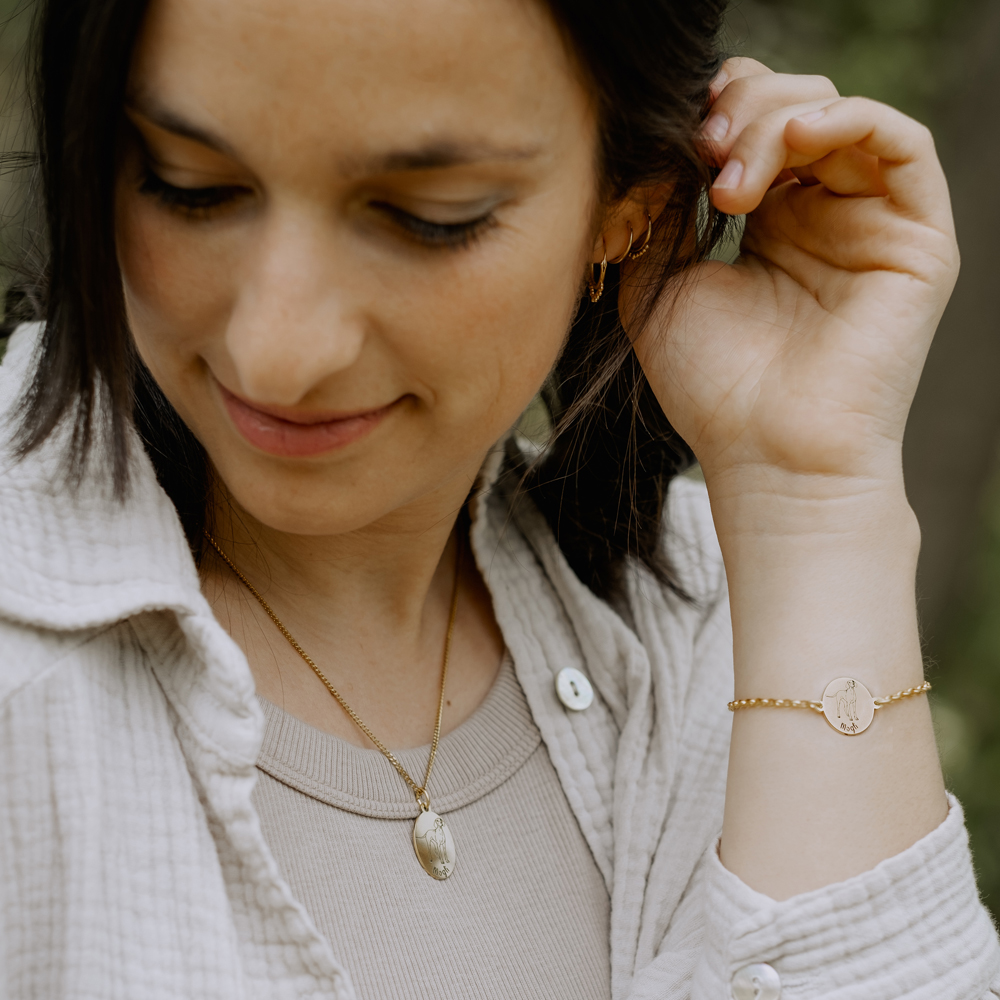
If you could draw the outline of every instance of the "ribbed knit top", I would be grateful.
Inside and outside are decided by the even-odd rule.
[[[566,798],[508,658],[484,703],[462,726],[442,738],[429,789],[434,810],[446,817],[456,843],[456,872],[445,882],[434,881],[419,865],[412,849],[411,829],[416,810],[413,795],[386,759],[378,751],[361,749],[311,727],[262,699],[267,725],[257,767],[261,772],[254,797],[265,835],[287,880],[337,954],[352,956],[350,971],[359,997],[374,1000],[427,997],[436,1000],[607,1000],[610,994],[609,899],[605,884]],[[422,776],[430,748],[424,747],[396,753],[407,772]]]

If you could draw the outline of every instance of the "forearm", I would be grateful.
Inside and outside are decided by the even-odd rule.
[[[708,481],[727,570],[734,619],[735,697],[819,699],[830,680],[847,675],[860,680],[876,698],[923,682],[913,587],[920,532],[903,493],[901,475],[863,483],[788,476],[772,468],[764,475],[730,474]],[[735,712],[722,845],[722,862],[750,886],[778,900],[850,877],[905,849],[936,826],[945,815],[946,805],[927,698],[912,698],[879,710],[869,730],[854,737],[836,732],[820,715],[804,710],[760,708]]]

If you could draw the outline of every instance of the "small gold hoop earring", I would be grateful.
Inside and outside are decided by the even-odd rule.
[[[646,211],[648,222],[647,230],[641,244],[635,249],[628,254],[628,259],[634,261],[643,255],[649,248],[651,240],[653,223],[651,216],[648,210]]]
[[[612,260],[608,261],[609,264],[616,265],[621,263],[630,253],[632,246],[634,237],[634,233],[630,222],[628,223],[629,233],[629,241],[626,250],[618,257]]]
[[[599,266],[596,264],[591,264],[591,274],[588,278],[587,282],[589,295],[591,303],[595,303],[601,298],[604,288],[604,284],[608,262],[606,248],[605,249],[604,257],[600,265],[600,271],[599,280],[595,283],[593,279],[593,268]]]

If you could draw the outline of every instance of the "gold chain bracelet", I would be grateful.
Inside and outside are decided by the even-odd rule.
[[[882,698],[874,698],[865,686],[854,678],[842,677],[834,680],[827,687],[821,701],[789,699],[757,698],[741,699],[728,702],[728,708],[732,712],[742,709],[760,707],[791,708],[806,708],[823,715],[834,729],[846,735],[858,735],[869,727],[877,710],[888,704],[926,693],[932,689],[929,681]]]

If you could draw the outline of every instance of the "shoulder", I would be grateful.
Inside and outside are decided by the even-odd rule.
[[[34,626],[0,618],[0,707],[5,706],[22,692],[37,685],[62,668],[71,668],[95,639],[103,635],[109,642],[114,640],[107,634],[110,629],[87,629],[76,631],[61,631]]]
[[[51,733],[60,739],[67,737],[109,740],[109,724],[140,732],[152,732],[159,724],[166,695],[156,677],[159,666],[185,655],[180,626],[173,613],[150,611],[100,627],[62,631],[0,618],[0,747],[18,733],[17,750],[20,755]]]

